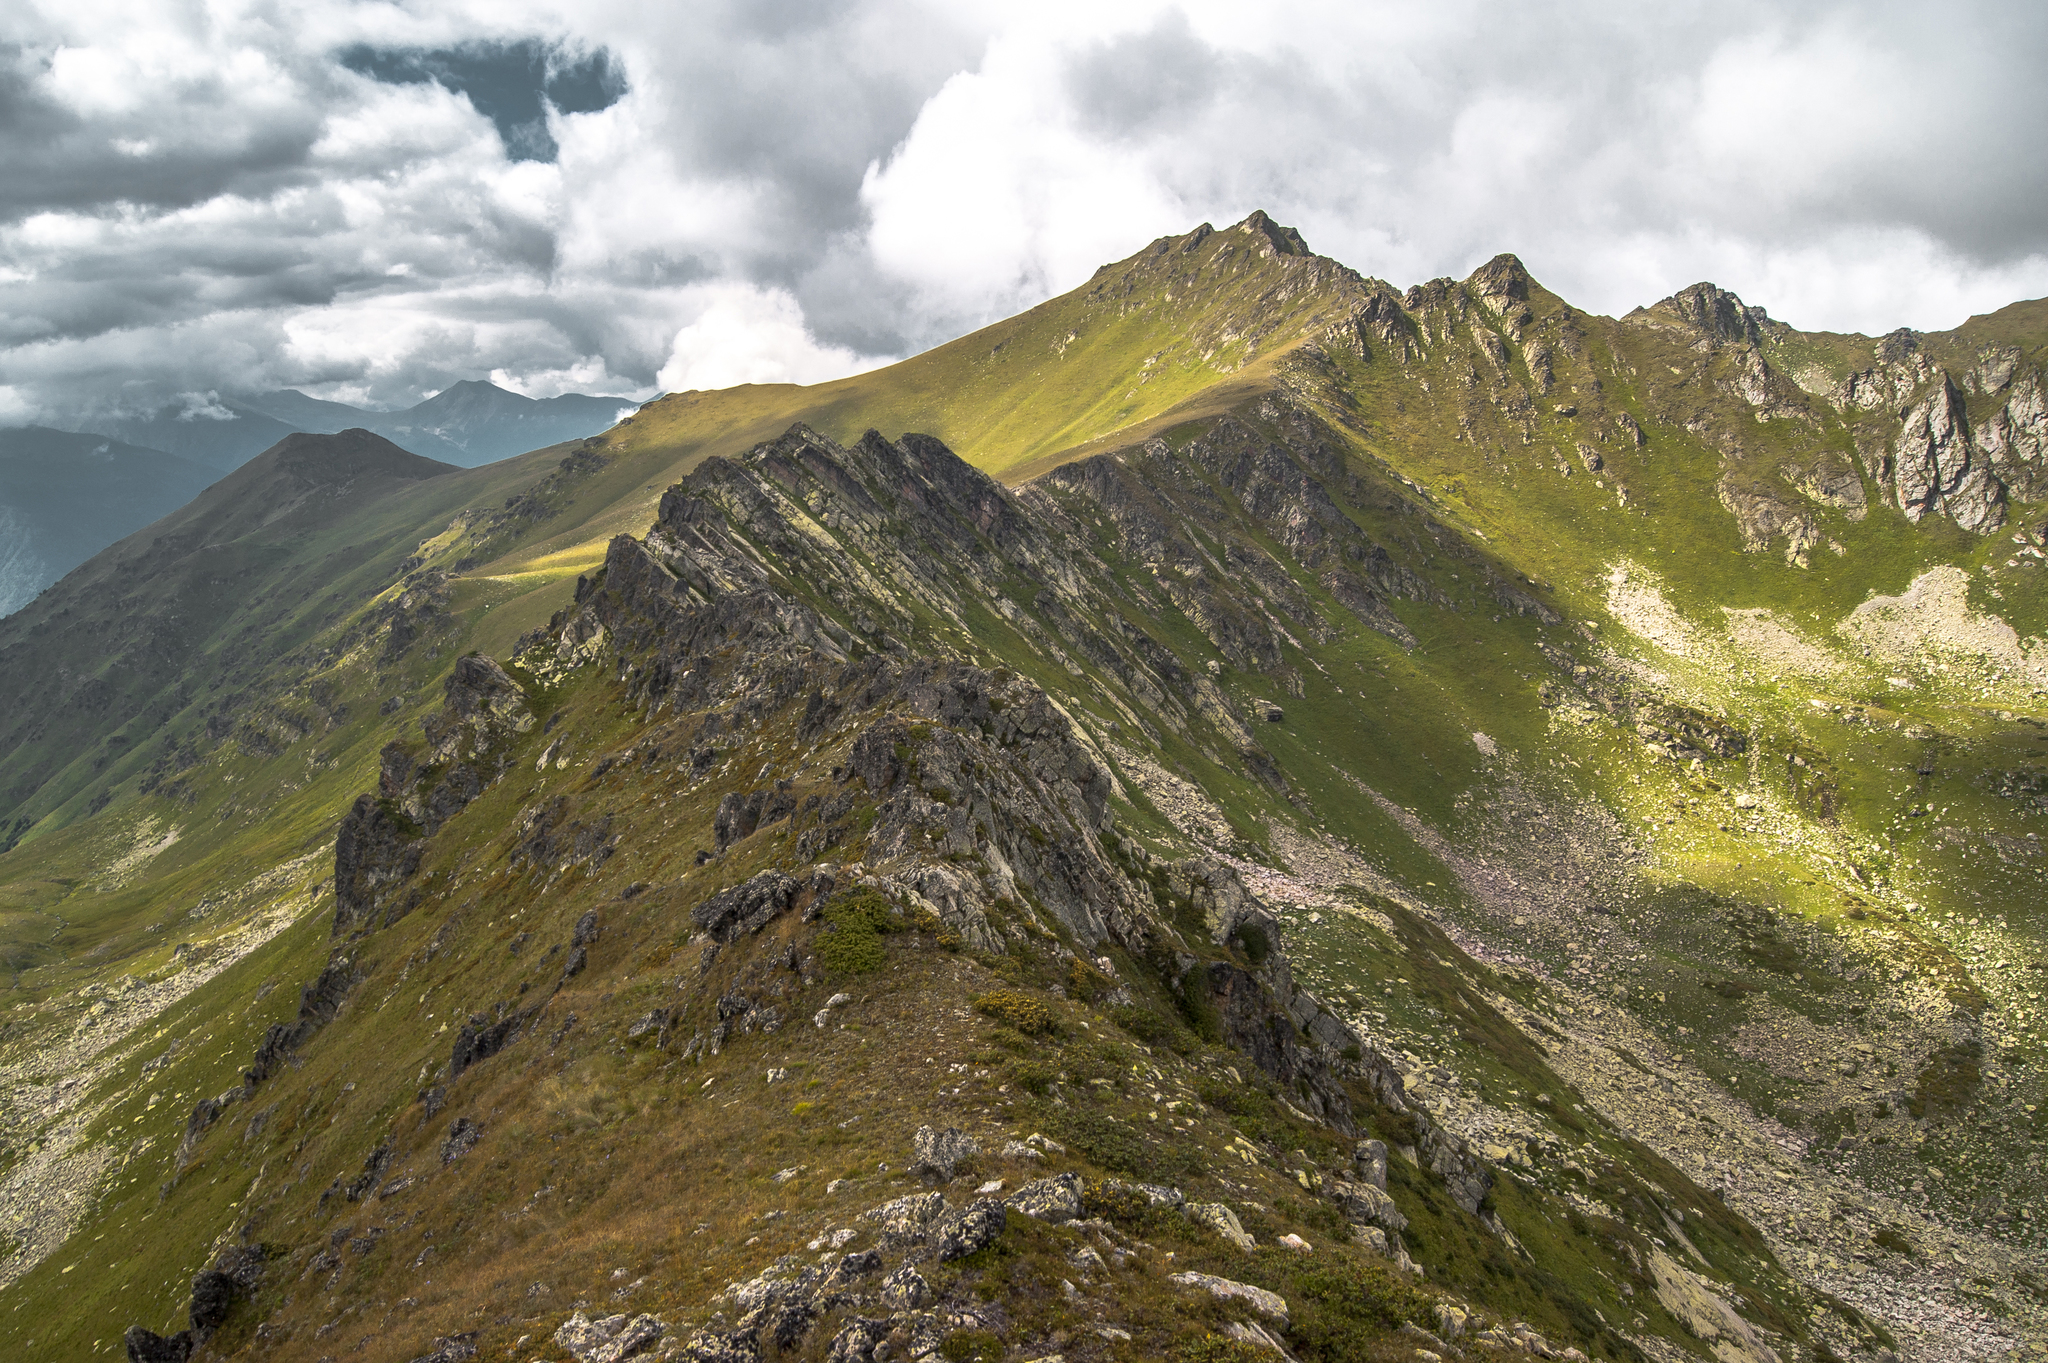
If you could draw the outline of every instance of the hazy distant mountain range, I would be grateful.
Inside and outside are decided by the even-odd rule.
[[[187,458],[87,434],[29,427],[0,431],[0,615],[11,613],[78,564],[186,502],[218,478],[220,471]]]
[[[482,380],[457,383],[409,409],[386,412],[317,399],[293,389],[227,398],[216,405],[226,418],[167,409],[148,417],[81,420],[76,427],[138,445],[177,454],[229,472],[294,431],[325,434],[356,428],[371,430],[410,452],[468,468],[605,429],[639,405],[626,398],[570,394],[548,399],[527,398]]]
[[[349,429],[369,429],[409,452],[468,468],[604,430],[638,405],[629,399],[578,394],[533,400],[484,381],[460,382],[409,409],[387,413],[319,399],[291,389],[218,401],[213,416],[169,408],[147,417],[78,420],[76,431],[39,426],[0,430],[0,616],[12,612],[93,554],[187,503],[201,490],[294,432],[330,434]]]

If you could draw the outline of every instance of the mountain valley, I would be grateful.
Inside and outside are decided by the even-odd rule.
[[[2048,779],[2048,302],[2020,303],[1946,333],[1805,334],[1707,283],[1615,320],[1574,310],[1509,257],[1404,290],[1360,276],[1262,215],[1156,242],[1063,297],[889,368],[834,382],[665,395],[607,429],[471,469],[370,430],[288,434],[181,509],[105,550],[0,623],[0,935],[12,986],[0,1006],[0,1345],[10,1356],[402,1360],[1362,1359],[1957,1360],[2040,1356],[2048,1328],[2042,1153]]]

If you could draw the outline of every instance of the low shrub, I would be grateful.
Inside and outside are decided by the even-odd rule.
[[[1237,943],[1248,961],[1254,966],[1260,965],[1270,956],[1271,944],[1268,936],[1262,928],[1254,924],[1247,923],[1240,926],[1236,934]]]
[[[867,973],[879,970],[886,964],[886,951],[879,937],[873,933],[828,926],[817,940],[815,951],[818,960],[829,973],[840,976]]]
[[[1105,1114],[1075,1107],[1059,1111],[1051,1121],[1054,1136],[1103,1168],[1148,1182],[1169,1184],[1198,1175],[1202,1169],[1196,1152],[1147,1139],[1127,1124],[1118,1122]]]
[[[1143,1221],[1152,1210],[1152,1201],[1136,1189],[1115,1180],[1089,1179],[1084,1182],[1082,1193],[1084,1206],[1090,1215],[1105,1217],[1114,1222],[1130,1225]]]
[[[974,1006],[982,1014],[1028,1035],[1046,1035],[1057,1031],[1057,1022],[1051,1010],[1039,1000],[1017,990],[995,990],[976,1000]]]
[[[1296,1324],[1305,1352],[1335,1358],[1345,1356],[1317,1348],[1318,1337],[1351,1336],[1358,1329],[1378,1331],[1396,1329],[1404,1323],[1434,1324],[1436,1298],[1414,1285],[1414,1281],[1382,1260],[1333,1256],[1302,1266],[1293,1275],[1296,1300],[1306,1307]]]
[[[1085,1002],[1093,1003],[1110,993],[1115,987],[1112,981],[1101,971],[1081,957],[1075,957],[1069,963],[1065,985],[1070,996]]]
[[[994,1332],[979,1330],[959,1330],[949,1335],[940,1343],[938,1353],[950,1363],[996,1363],[1005,1355],[1001,1339]]]
[[[1011,1081],[1027,1092],[1042,1097],[1047,1093],[1057,1077],[1056,1071],[1049,1066],[1018,1062],[1010,1064],[1008,1071]]]
[[[817,958],[829,973],[842,976],[877,971],[885,965],[887,958],[881,935],[901,929],[904,921],[885,897],[872,889],[860,888],[829,901],[820,912],[825,925],[814,945]]]

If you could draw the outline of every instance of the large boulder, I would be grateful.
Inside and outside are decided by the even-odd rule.
[[[1284,1324],[1289,1320],[1289,1308],[1284,1298],[1268,1290],[1240,1282],[1197,1272],[1184,1272],[1172,1275],[1171,1281],[1181,1286],[1205,1290],[1220,1300],[1244,1303],[1260,1314]]]

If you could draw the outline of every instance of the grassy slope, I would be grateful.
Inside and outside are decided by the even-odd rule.
[[[56,817],[4,860],[5,926],[19,964],[49,963],[16,985],[16,1042],[70,1024],[78,1003],[34,1009],[90,980],[167,971],[182,931],[190,904],[269,865],[326,848],[335,812],[374,779],[374,752],[395,722],[376,713],[385,694],[422,695],[460,647],[505,654],[511,640],[565,602],[572,578],[595,565],[610,534],[643,531],[663,486],[709,453],[733,453],[801,418],[836,436],[866,428],[934,430],[990,469],[1027,472],[1112,428],[1153,431],[1225,404],[1276,372],[1288,346],[1326,318],[1320,293],[1253,355],[1199,341],[1246,302],[1275,295],[1273,271],[1303,268],[1284,256],[1240,275],[1241,287],[1200,308],[1145,272],[1143,258],[1125,265],[1130,297],[1091,287],[891,370],[812,389],[758,388],[673,396],[611,435],[613,458],[458,582],[446,651],[395,676],[355,667],[338,679],[349,719],[278,756],[224,750],[185,806],[131,795],[140,757],[60,785]],[[1574,419],[1540,414],[1531,447],[1513,424],[1483,415],[1478,427],[1499,458],[1446,438],[1459,413],[1446,383],[1424,402],[1402,369],[1381,361],[1343,376],[1360,403],[1359,457],[1418,483],[1444,520],[1478,530],[1509,566],[1555,584],[1557,599],[1583,618],[1603,615],[1603,565],[1624,554],[1654,566],[1672,600],[1696,621],[1726,605],[1767,607],[1822,629],[1873,590],[1894,591],[1935,562],[1983,565],[1992,546],[1931,525],[1914,532],[1880,509],[1859,525],[1825,512],[1825,526],[1850,552],[1797,570],[1774,554],[1747,555],[1713,494],[1720,454],[1657,416],[1657,405],[1686,401],[1688,359],[1662,338],[1584,317],[1591,335],[1587,368],[1559,364],[1562,385],[1600,374],[1607,408],[1633,410],[1654,435],[1643,452],[1602,447],[1631,494],[1626,511],[1582,469],[1564,479],[1549,452],[1571,455]],[[1323,668],[1270,743],[1321,819],[1362,846],[1418,896],[1457,909],[1451,874],[1342,778],[1353,774],[1452,834],[1490,778],[1468,736],[1482,728],[1511,750],[1531,754],[1558,742],[1534,693],[1544,669],[1529,622],[1486,623],[1476,601],[1461,616],[1402,606],[1423,644],[1412,655],[1362,631],[1314,654]],[[152,1208],[162,1158],[193,1095],[224,1089],[264,1023],[289,1014],[293,983],[314,973],[325,935],[316,913],[182,1005],[206,1039],[104,1120],[155,1144],[88,1232],[134,1246],[72,1337],[81,1343],[146,1289],[169,1303],[201,1244],[224,1227],[199,1216],[210,1183],[182,1182],[184,1219]],[[1898,838],[1902,882],[1933,904],[2012,893],[2011,873],[1909,829],[1893,833],[1902,782],[1925,744],[1808,715],[1808,683],[1774,684],[1761,675],[1714,678],[1720,701],[1846,769],[1853,832],[1870,841]],[[331,590],[277,613],[293,643],[335,628],[330,613],[390,582],[395,562],[466,506],[492,507],[553,468],[558,450],[456,475],[313,532],[260,571],[281,582],[326,570]],[[1560,753],[1557,785],[1645,819],[1694,786],[1596,725]],[[2019,761],[2029,737],[1917,692],[1884,712],[1943,728],[1954,752]],[[1664,874],[1754,896],[1755,857],[1690,819]],[[1814,874],[1813,849],[1774,855],[1770,898],[1840,925],[1841,892]],[[1398,942],[1342,949],[1336,933],[1314,969],[1355,987],[1416,958]],[[1944,767],[1917,795],[1981,820],[2009,816],[1966,763]],[[120,888],[105,889],[102,868],[148,818],[183,835]],[[1257,790],[1185,753],[1246,832],[1276,812]],[[1974,321],[1965,333],[2038,344],[2032,304]],[[1847,447],[1844,431],[1764,430],[1759,449],[1802,454],[1816,437]],[[16,1291],[33,1301],[75,1259],[62,1254]],[[107,788],[118,800],[94,819],[80,819],[86,797]],[[615,1094],[634,1081],[593,1071],[578,1081]],[[342,1170],[362,1152],[335,1149],[320,1167]],[[454,534],[438,561],[454,562],[466,540]],[[166,1039],[186,1029],[175,1013],[159,1024]],[[1139,384],[1153,353],[1164,378]],[[250,1003],[266,979],[286,986]],[[1211,266],[1231,235],[1210,238]]]

